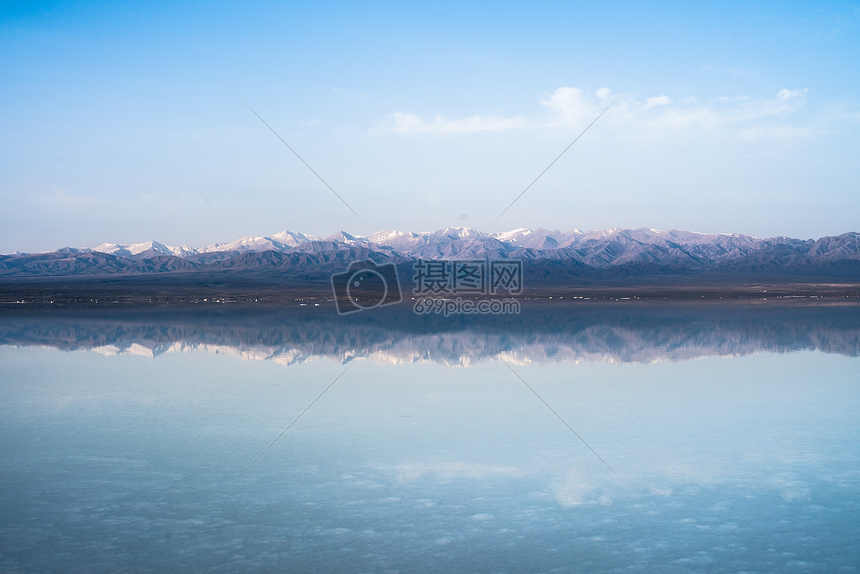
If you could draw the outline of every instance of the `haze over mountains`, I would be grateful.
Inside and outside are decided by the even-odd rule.
[[[406,264],[418,259],[522,259],[534,279],[550,281],[610,272],[612,276],[718,273],[768,273],[860,279],[860,233],[854,232],[812,240],[784,237],[762,238],[737,234],[707,234],[680,230],[630,229],[613,228],[600,231],[559,231],[519,229],[498,233],[485,233],[473,228],[458,227],[429,232],[380,231],[364,237],[342,232],[323,238],[287,230],[267,237],[245,237],[229,243],[220,243],[200,248],[187,246],[175,247],[154,241],[134,244],[104,243],[92,248],[65,248],[50,253],[0,255],[0,277],[84,276],[209,271],[277,272],[308,275],[343,270],[352,260],[371,259],[378,263]]]

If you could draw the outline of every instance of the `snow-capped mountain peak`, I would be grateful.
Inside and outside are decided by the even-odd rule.
[[[532,230],[525,228],[521,228],[510,231],[497,233],[491,235],[500,241],[505,242],[510,242],[518,240],[523,238],[531,234]]]
[[[323,239],[326,241],[330,241],[348,244],[358,244],[366,242],[367,238],[361,236],[353,235],[342,230],[337,233]]]
[[[155,241],[141,242],[143,243],[126,244],[104,243],[89,250],[92,251],[112,254],[118,256],[128,257],[146,255],[173,255],[181,257],[189,254],[192,252],[187,246],[179,247],[168,246]]]
[[[407,241],[419,239],[423,234],[412,232],[405,232],[393,230],[382,230],[367,236],[368,240],[374,243],[381,244],[388,244],[388,242],[395,241],[407,240]]]
[[[293,247],[312,241],[319,241],[318,237],[311,235],[285,230],[270,236],[269,238],[282,244],[288,246]]]
[[[480,237],[486,237],[486,234],[473,228],[467,227],[449,227],[430,235],[440,234],[438,235],[453,239],[466,239]]]
[[[251,251],[283,250],[284,245],[267,237],[262,237],[246,236],[227,244],[214,244],[198,251],[202,253],[207,253],[225,251],[236,251],[240,252]]]

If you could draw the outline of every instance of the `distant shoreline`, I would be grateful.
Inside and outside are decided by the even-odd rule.
[[[202,276],[190,274],[184,277],[172,276],[101,277],[73,278],[5,278],[0,281],[0,305],[115,304],[189,304],[212,303],[247,304],[333,304],[334,298],[330,282],[317,279],[304,281],[290,278],[242,276]],[[568,284],[525,285],[522,293],[515,298],[522,300],[608,301],[709,300],[839,300],[860,301],[860,283],[836,279],[829,281],[801,278],[781,280],[770,277],[741,277],[729,282],[725,277],[700,277],[644,278],[601,283],[584,281]],[[401,282],[402,296],[406,302],[414,297],[411,282]]]

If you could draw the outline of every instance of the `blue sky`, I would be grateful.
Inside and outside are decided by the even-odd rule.
[[[76,2],[3,2],[0,11],[0,253],[152,240],[197,246],[288,229],[325,236],[341,229],[361,235],[385,228],[422,231],[464,225],[492,232],[524,227],[599,229],[615,226],[814,237],[860,230],[860,2],[686,3],[530,2],[396,3]],[[236,97],[247,101],[365,220],[361,223]],[[621,98],[498,222],[495,218],[610,102]]]

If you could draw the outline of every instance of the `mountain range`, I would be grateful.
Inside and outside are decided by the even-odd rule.
[[[30,278],[210,272],[276,273],[314,278],[346,269],[351,262],[369,258],[379,264],[390,262],[403,267],[418,259],[523,259],[526,272],[536,282],[563,282],[571,278],[605,277],[672,276],[710,274],[731,275],[770,274],[860,281],[860,232],[804,240],[786,237],[759,238],[740,234],[708,234],[681,230],[631,229],[612,228],[600,231],[525,229],[490,234],[472,228],[454,227],[432,232],[379,231],[365,237],[342,232],[323,238],[287,230],[267,237],[244,237],[235,241],[198,248],[187,246],[175,247],[154,241],[134,244],[105,243],[91,248],[63,248],[53,252],[32,254],[22,253],[0,255],[0,278]]]

